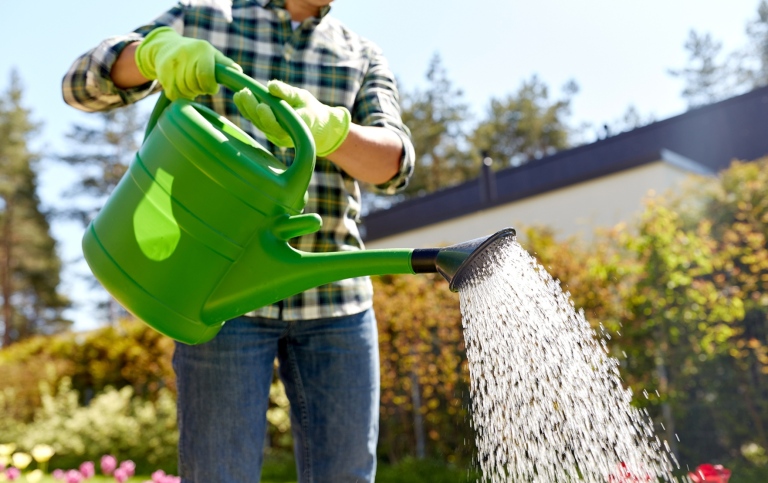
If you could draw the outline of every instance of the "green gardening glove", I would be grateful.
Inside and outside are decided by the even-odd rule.
[[[317,100],[309,91],[294,87],[277,80],[268,81],[267,86],[269,93],[287,102],[296,112],[309,128],[316,144],[317,156],[325,157],[336,151],[346,138],[350,129],[351,117],[349,111],[343,107],[330,107]],[[281,147],[293,147],[293,142],[288,134],[280,125],[270,107],[256,99],[250,90],[244,89],[234,94],[234,101],[240,113],[261,130],[272,143]]]
[[[151,80],[157,79],[163,87],[166,96],[171,100],[182,98],[192,99],[202,94],[217,94],[219,87],[215,77],[215,64],[233,67],[242,72],[242,68],[231,59],[225,56],[207,41],[183,37],[170,27],[160,27],[151,31],[138,46],[135,56],[137,67],[143,76]]]

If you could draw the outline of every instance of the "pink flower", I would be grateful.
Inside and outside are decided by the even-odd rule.
[[[65,476],[65,474],[64,470],[60,469],[55,469],[52,473],[52,477],[57,480],[64,480]]]
[[[126,460],[120,463],[120,468],[125,470],[125,471],[129,478],[135,475],[135,470],[136,466],[134,462],[130,460]]]
[[[19,478],[21,474],[21,472],[18,468],[11,466],[5,470],[6,478],[7,476],[8,480],[13,481]]]
[[[95,464],[91,461],[86,461],[81,464],[79,468],[80,473],[82,474],[85,479],[92,478],[95,474]]]
[[[173,475],[167,474],[162,470],[158,470],[153,472],[151,476],[152,479],[142,483],[181,483],[181,478]]]
[[[68,483],[80,483],[82,482],[84,478],[82,474],[77,470],[72,469],[72,470],[67,471],[65,475],[65,482]]]
[[[129,477],[128,473],[124,468],[120,467],[114,471],[114,476],[115,480],[119,483],[124,483]]]
[[[117,467],[117,461],[115,457],[111,455],[104,455],[101,459],[100,464],[102,473],[105,475],[110,475],[114,472]]]

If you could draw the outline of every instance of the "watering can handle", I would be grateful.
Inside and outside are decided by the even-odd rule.
[[[295,156],[293,162],[283,175],[286,186],[299,186],[303,188],[299,191],[302,195],[307,189],[314,168],[316,152],[314,139],[305,123],[286,102],[270,94],[264,86],[234,68],[216,64],[215,69],[216,80],[234,92],[247,88],[261,101],[267,104],[273,111],[277,120],[289,135],[295,145]],[[171,102],[162,91],[160,96],[150,116],[145,133],[145,139],[153,129],[162,113]]]

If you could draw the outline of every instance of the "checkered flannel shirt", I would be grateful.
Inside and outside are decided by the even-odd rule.
[[[414,154],[409,131],[402,122],[395,79],[378,47],[349,30],[337,20],[327,15],[331,7],[324,7],[319,18],[309,18],[293,29],[283,0],[184,0],[148,24],[126,35],[109,38],[76,60],[63,79],[63,96],[68,104],[86,111],[102,111],[135,102],[161,89],[156,81],[139,87],[121,90],[111,82],[109,72],[118,55],[125,46],[140,39],[157,26],[170,26],[182,35],[206,40],[240,65],[246,74],[264,84],[271,79],[279,79],[291,85],[306,89],[328,106],[344,106],[350,110],[354,124],[385,127],[399,135],[404,146],[398,175],[377,189],[390,194],[405,186],[413,170]],[[324,219],[320,232],[290,240],[293,246],[303,251],[318,252],[361,250],[363,245],[358,228],[361,206],[361,193],[357,182],[326,159],[319,158],[308,191],[307,213],[317,213]],[[306,291],[274,305],[255,310],[250,315],[289,320],[307,320],[358,313],[372,306],[372,288],[368,276],[340,281]],[[215,96],[200,96],[197,101],[226,116],[288,165],[293,158],[293,150],[277,148],[239,114],[232,100],[232,92],[223,87]]]

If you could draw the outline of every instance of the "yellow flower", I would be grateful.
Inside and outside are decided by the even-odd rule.
[[[25,475],[27,476],[26,477],[27,482],[32,483],[36,483],[40,482],[43,478],[44,474],[42,470],[40,469],[36,469]]]
[[[9,443],[5,444],[0,444],[0,456],[10,456],[15,451],[16,445],[17,444],[12,443]]]
[[[54,454],[55,454],[55,450],[51,446],[44,444],[37,444],[31,451],[32,457],[39,463],[45,462],[49,461]]]
[[[17,452],[12,455],[12,461],[14,466],[20,470],[24,470],[31,462],[32,458],[30,454],[21,452]]]

